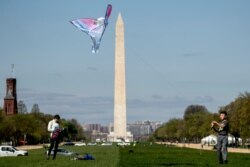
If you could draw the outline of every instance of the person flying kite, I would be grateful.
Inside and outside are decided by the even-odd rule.
[[[108,19],[111,14],[112,9],[112,5],[109,4],[107,7],[105,17],[106,18],[102,17],[96,19],[86,18],[78,19],[70,21],[74,26],[78,28],[82,31],[88,34],[91,38],[93,43],[92,48],[92,53],[97,53],[99,49],[101,41],[103,35],[107,25],[108,25]]]

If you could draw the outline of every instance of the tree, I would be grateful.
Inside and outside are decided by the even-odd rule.
[[[165,141],[166,137],[165,129],[165,125],[162,126],[157,129],[156,130],[154,133],[154,138],[156,138],[156,140]]]
[[[171,138],[175,138],[179,139],[184,137],[188,140],[194,142],[199,142],[202,137],[209,135],[211,133],[210,124],[213,119],[219,121],[219,112],[223,110],[227,111],[229,119],[229,125],[230,129],[229,131],[236,139],[240,137],[243,139],[243,142],[250,137],[250,92],[243,92],[245,93],[240,93],[238,97],[227,105],[220,108],[218,113],[209,113],[205,106],[199,105],[192,105],[188,106],[184,112],[183,119],[177,120],[179,119],[172,119],[168,121],[165,125],[159,128],[155,131],[154,136],[157,140],[163,140]]]
[[[191,105],[186,108],[186,109],[184,113],[183,119],[177,119],[175,118],[171,119],[164,125],[155,131],[154,136],[155,138],[159,140],[163,140],[176,141],[176,140],[181,141],[184,139],[188,141],[198,142],[202,139],[201,138],[209,134],[210,130],[210,124],[213,119],[213,114],[209,113],[205,106],[197,105]]]
[[[184,131],[183,120],[181,119],[180,119],[175,118],[171,119],[166,123],[155,131],[153,137],[158,140],[165,141],[167,140],[168,141],[174,142],[178,140],[180,141],[183,137]]]
[[[13,115],[12,118],[14,120],[15,124],[15,131],[14,136],[17,141],[17,142],[22,141],[28,141],[28,143],[32,143],[33,145],[33,141],[35,143],[41,139],[39,137],[36,141],[32,140],[29,140],[29,136],[33,136],[35,133],[39,131],[39,127],[37,126],[36,121],[32,115],[28,114],[16,114],[18,115]]]
[[[0,123],[1,127],[0,125],[0,137],[1,141],[12,141],[13,144],[17,143],[17,140],[15,138],[15,134],[14,136],[16,129],[16,128],[14,120],[13,121],[12,116],[7,116],[9,117],[4,117],[4,118]]]
[[[37,110],[30,113],[24,114],[19,114],[10,116],[6,116],[2,115],[2,111],[0,109],[0,141],[12,141],[13,145],[17,145],[21,141],[25,140],[29,144],[34,144],[48,142],[49,137],[49,133],[47,130],[47,125],[49,121],[53,119],[52,115],[42,113]],[[77,140],[84,139],[84,137],[83,130],[80,124],[74,119],[68,120],[63,119],[60,121],[62,121],[61,125],[67,129],[69,133],[68,139],[69,138],[70,139]]]
[[[191,117],[197,113],[204,113],[208,112],[207,108],[205,106],[199,105],[190,105],[185,109],[184,114],[184,120],[187,120]]]
[[[64,121],[63,125],[67,132],[67,136],[66,137],[71,140],[76,140],[74,141],[78,140],[83,139],[85,138],[83,134],[83,130],[82,126],[78,123],[76,119],[72,119],[70,120]]]
[[[33,122],[34,121],[37,127],[37,131],[31,136],[29,136],[31,141],[37,140],[35,139],[40,139],[40,142],[45,143],[43,142],[48,142],[49,140],[49,132],[47,130],[47,125],[49,121],[53,119],[53,116],[48,114],[46,114],[39,112],[33,112],[29,114],[34,118]]]
[[[250,93],[248,92],[244,92],[246,93],[240,93],[238,97],[233,101],[229,104],[221,108],[220,110],[225,110],[228,112],[230,129],[230,133],[232,133],[236,138],[240,137],[244,139],[244,140],[250,137]]]
[[[165,128],[166,138],[171,141],[173,141],[180,140],[183,135],[183,129],[184,131],[182,124],[183,126],[183,121],[180,119],[172,118],[174,119],[169,120],[167,124],[166,122]]]
[[[4,118],[3,111],[3,110],[0,106],[0,124],[1,122]]]
[[[211,114],[210,114],[205,106],[197,105],[191,105],[187,107],[184,113],[184,120],[186,136],[188,139],[189,140],[196,142],[199,142],[203,136],[208,135],[208,134],[210,126],[211,119],[212,118],[208,119],[209,118]]]

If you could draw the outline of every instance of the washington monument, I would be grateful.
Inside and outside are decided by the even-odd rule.
[[[109,134],[108,139],[110,141],[118,141],[118,139],[122,139],[126,141],[132,141],[133,137],[130,132],[127,132],[126,108],[126,86],[125,65],[125,55],[124,34],[124,25],[121,14],[119,13],[116,23],[115,42],[115,68],[114,99],[114,131]]]

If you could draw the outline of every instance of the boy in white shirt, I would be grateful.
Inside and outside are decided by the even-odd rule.
[[[50,137],[50,146],[48,152],[47,159],[51,158],[50,157],[51,152],[54,147],[53,161],[56,157],[59,141],[59,137],[58,137],[61,131],[59,124],[60,117],[59,115],[55,115],[53,120],[51,120],[48,124],[48,131],[51,132]]]

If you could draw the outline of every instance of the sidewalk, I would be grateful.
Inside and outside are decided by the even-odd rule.
[[[21,146],[17,146],[16,148],[22,150],[26,150],[39,149],[43,148],[43,145],[25,145]]]
[[[191,144],[177,143],[161,142],[155,142],[158,144],[173,145],[179,147],[184,147],[197,149],[208,150],[213,150],[213,146],[210,146],[204,145],[202,148],[201,144]],[[250,149],[237,148],[233,148],[229,147],[228,150],[228,152],[243,153],[250,153]]]

